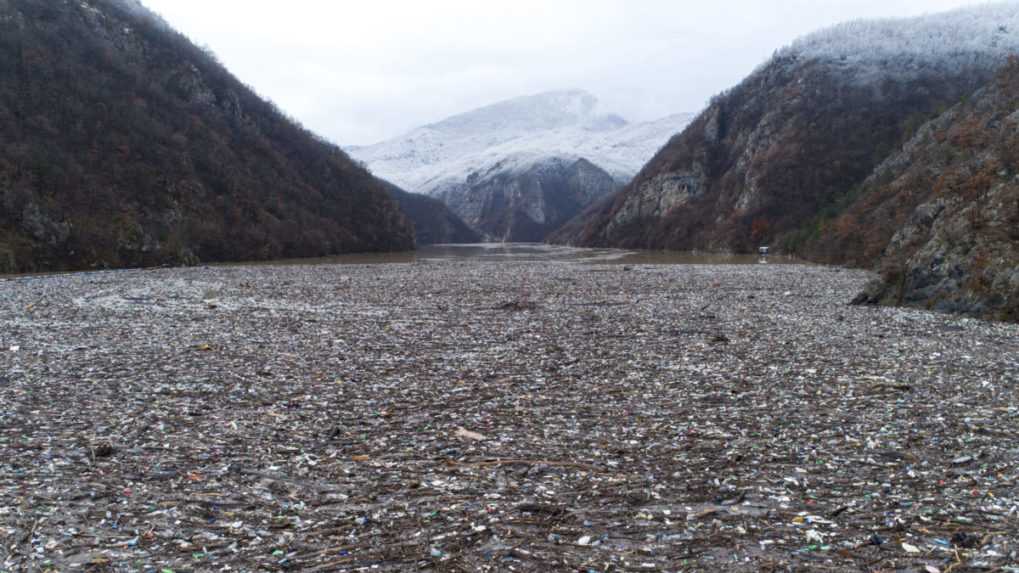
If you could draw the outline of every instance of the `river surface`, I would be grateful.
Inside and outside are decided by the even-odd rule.
[[[313,259],[286,260],[267,263],[271,265],[308,264],[405,264],[419,262],[459,261],[502,262],[539,262],[595,264],[692,265],[804,264],[801,260],[790,257],[718,254],[710,253],[579,248],[535,243],[488,243],[482,244],[433,245],[423,247],[414,252],[359,254]]]
[[[637,265],[706,265],[811,264],[796,258],[773,255],[765,257],[754,255],[741,255],[695,252],[626,250],[602,248],[579,248],[537,243],[484,243],[470,244],[431,245],[411,252],[351,254],[331,257],[224,263],[212,263],[200,266],[225,267],[249,266],[344,265],[410,264],[415,263],[449,261],[478,262],[530,262]],[[15,275],[0,274],[0,280],[69,274],[66,270]],[[101,270],[97,271],[75,271],[70,274],[79,274],[91,272],[118,272]]]

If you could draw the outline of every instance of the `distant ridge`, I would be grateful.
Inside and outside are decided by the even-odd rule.
[[[483,236],[469,226],[446,205],[441,200],[428,196],[407,192],[390,183],[386,183],[387,188],[404,213],[414,226],[417,247],[439,244],[468,244],[482,242]]]
[[[620,116],[602,111],[597,98],[579,89],[545,93],[508,100],[457,115],[414,130],[403,136],[375,145],[350,149],[352,156],[365,163],[376,175],[390,180],[407,190],[440,198],[470,225],[492,240],[539,241],[596,200],[621,188],[668,139],[683,129],[693,116],[680,113],[654,122],[630,124]]]
[[[655,121],[631,124],[618,115],[600,112],[600,104],[594,96],[581,90],[544,93],[507,100],[454,116],[414,130],[402,136],[374,145],[351,148],[351,155],[365,163],[374,173],[409,190],[430,195],[450,183],[463,182],[470,173],[487,170],[497,163],[508,165],[507,159],[521,158],[512,165],[526,170],[532,161],[552,157],[587,160],[608,172],[621,183],[627,182],[653,154],[692,120],[693,114],[678,114]]]

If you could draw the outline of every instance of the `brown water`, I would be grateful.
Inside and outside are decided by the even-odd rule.
[[[588,264],[657,265],[738,265],[761,264],[803,264],[803,261],[791,257],[718,254],[709,253],[576,248],[536,243],[488,243],[460,245],[435,245],[423,247],[415,252],[344,255],[335,257],[278,261],[263,264],[277,265],[303,264],[402,264],[447,261],[575,263]]]
[[[710,253],[577,248],[535,243],[488,243],[461,245],[436,245],[423,247],[414,252],[349,254],[332,257],[301,259],[291,259],[263,262],[215,263],[208,266],[257,266],[406,264],[445,261],[516,262],[642,265],[740,265],[763,264],[807,264],[802,261],[791,257],[718,254]],[[0,280],[66,274],[70,273],[58,271],[45,273],[31,273],[19,275],[0,275]]]

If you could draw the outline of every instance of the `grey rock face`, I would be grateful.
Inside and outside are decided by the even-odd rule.
[[[893,238],[886,255],[884,279],[870,288],[864,302],[891,303],[926,307],[940,311],[985,316],[995,316],[1017,306],[1019,302],[1019,243],[1014,236],[1016,229],[1015,205],[1018,197],[1015,187],[1001,183],[978,201],[936,199],[917,208],[914,219]]]
[[[200,70],[192,64],[188,64],[180,69],[176,76],[172,85],[182,97],[194,104],[205,105],[213,105],[216,101],[216,95],[208,86],[202,77]]]
[[[521,242],[540,242],[591,203],[618,190],[620,185],[605,171],[585,160],[569,160],[553,158],[522,169],[502,169],[500,165],[487,172],[471,174],[464,183],[457,183],[439,191],[437,196],[470,225],[494,240]]]
[[[961,26],[976,22],[982,30],[997,28],[996,9],[877,26],[898,39],[903,25],[921,38],[942,21],[953,34],[935,35],[944,39],[938,50],[952,53],[934,65],[929,54],[898,53],[888,46],[890,56],[873,57],[873,50],[857,50],[852,34],[823,34],[820,48],[815,38],[796,49],[784,50],[734,88],[716,97],[699,117],[660,151],[610,205],[587,212],[585,220],[569,227],[573,233],[558,233],[554,239],[576,245],[691,250],[754,252],[763,244],[839,264],[859,264],[836,244],[822,258],[806,252],[821,233],[817,220],[838,215],[870,174],[912,134],[911,130],[989,82],[1007,59],[996,42],[1003,41],[996,33],[976,38],[957,33]],[[664,196],[660,203],[648,195],[656,188],[671,194],[676,190],[661,183],[670,177],[700,177],[698,194],[684,199]],[[1016,7],[1005,7],[1001,12],[1015,15]]]
[[[608,232],[612,233],[618,228],[624,227],[645,218],[661,218],[673,209],[685,204],[692,198],[701,194],[704,186],[704,176],[702,170],[696,169],[689,172],[664,173],[642,183],[637,187],[636,192],[628,196],[622,207],[614,216],[608,226]]]
[[[66,241],[70,233],[70,227],[67,223],[55,221],[42,211],[36,203],[30,202],[24,209],[22,213],[22,227],[35,239],[49,245],[54,246]]]
[[[901,152],[886,161],[871,180],[887,182],[876,186],[865,199],[870,217],[892,218],[901,204],[916,206],[885,248],[881,263],[882,279],[868,286],[855,302],[911,305],[949,312],[1019,321],[1019,185],[1015,177],[1019,139],[1019,116],[1014,112],[1017,102],[1014,95],[1019,87],[1019,62],[1008,67],[994,83],[922,128]]]

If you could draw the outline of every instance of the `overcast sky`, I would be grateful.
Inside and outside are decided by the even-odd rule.
[[[336,0],[142,0],[198,45],[208,46],[242,80],[316,132],[342,145],[375,143],[447,116],[504,99],[551,90],[579,88],[597,95],[604,108],[632,120],[648,120],[683,111],[698,112],[712,95],[737,83],[776,50],[801,35],[847,19],[917,15],[985,2],[976,0]]]

